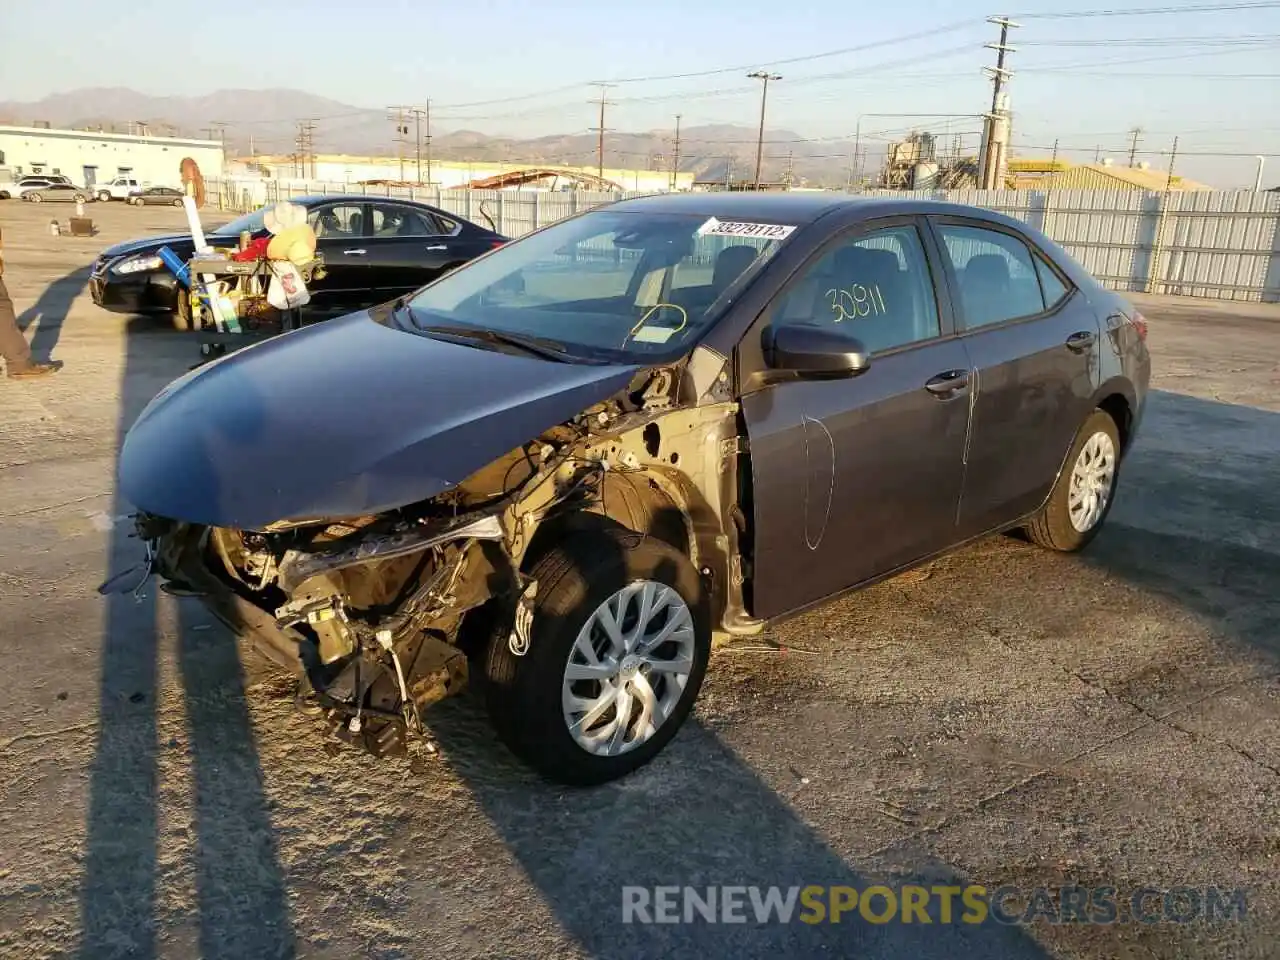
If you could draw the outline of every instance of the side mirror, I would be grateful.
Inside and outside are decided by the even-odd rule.
[[[772,371],[789,373],[793,378],[835,378],[855,376],[868,368],[871,358],[862,342],[844,330],[832,325],[796,324],[784,324],[776,327],[770,324],[762,331],[762,347],[765,360]],[[783,379],[776,376],[770,379]]]

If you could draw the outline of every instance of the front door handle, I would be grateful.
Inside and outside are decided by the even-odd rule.
[[[439,244],[435,245],[431,245],[426,247],[427,252],[446,251],[448,248],[448,246],[443,244]]]
[[[1082,352],[1092,347],[1096,341],[1096,335],[1090,331],[1079,331],[1070,335],[1065,342],[1067,347],[1074,352]]]
[[[348,249],[343,251],[343,255],[354,256],[363,256],[368,252],[363,248],[358,248],[354,249]]]
[[[947,399],[965,390],[969,383],[969,370],[958,369],[944,372],[937,375],[926,382],[925,389],[936,396]]]

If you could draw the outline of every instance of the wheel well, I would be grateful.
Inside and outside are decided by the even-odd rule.
[[[556,540],[580,530],[621,527],[659,539],[685,554],[691,552],[686,519],[678,506],[654,483],[642,473],[632,474],[609,473],[603,480],[600,498],[587,507],[575,509],[549,518],[539,525],[522,561],[522,567],[528,569]]]
[[[1132,411],[1128,401],[1122,394],[1116,393],[1106,397],[1099,402],[1098,408],[1107,413],[1112,419],[1116,425],[1122,451],[1127,450],[1131,434],[1132,420]]]

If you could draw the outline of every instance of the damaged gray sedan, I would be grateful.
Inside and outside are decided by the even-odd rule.
[[[969,207],[911,201],[744,194],[644,198],[607,206],[555,224],[486,255],[404,299],[249,347],[181,377],[154,399],[128,433],[120,458],[120,490],[135,507],[148,562],[170,593],[197,596],[233,629],[298,677],[337,735],[379,754],[402,751],[430,705],[472,683],[481,689],[501,739],[546,777],[575,784],[603,783],[643,765],[666,745],[692,710],[715,637],[756,634],[768,623],[992,532],[1017,527],[1050,549],[1079,550],[1099,531],[1113,500],[1119,467],[1140,424],[1149,373],[1145,320],[1044,237],[1009,219]]]

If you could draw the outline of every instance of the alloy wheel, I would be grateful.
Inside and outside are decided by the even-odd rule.
[[[1100,521],[1111,498],[1115,479],[1116,453],[1112,439],[1107,433],[1100,431],[1091,435],[1080,450],[1072,469],[1068,494],[1068,513],[1072,526],[1080,533],[1088,532]]]
[[[695,652],[695,631],[692,613],[681,595],[668,585],[649,579],[631,583],[603,601],[585,622],[574,641],[564,672],[562,694],[563,718],[574,741],[589,754],[615,756],[633,750],[649,740],[670,717],[684,695],[693,668]]]

